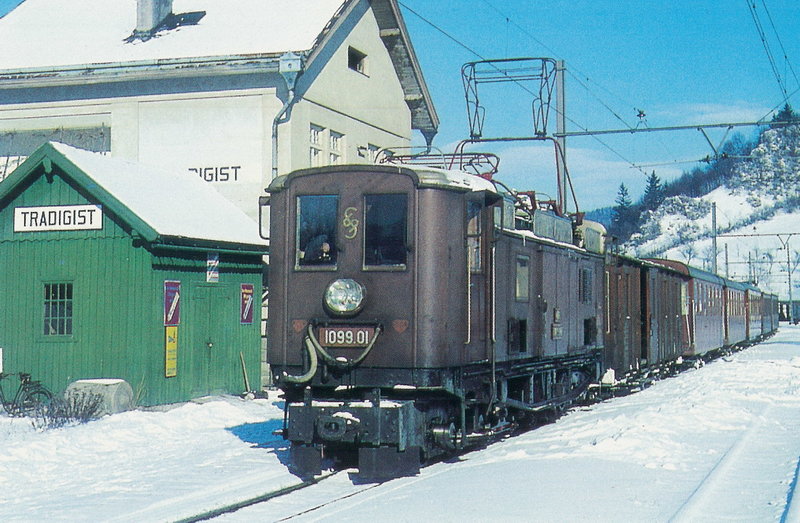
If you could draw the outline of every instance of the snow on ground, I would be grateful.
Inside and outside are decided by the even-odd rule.
[[[533,521],[759,521],[800,520],[800,495],[795,500],[793,519],[788,517],[787,501],[796,482],[800,438],[800,329],[785,327],[775,338],[734,356],[659,383],[643,392],[570,413],[559,422],[468,455],[456,463],[444,463],[425,468],[419,477],[395,480],[303,515],[294,521],[364,520],[411,521],[431,520],[446,521],[480,520]],[[234,521],[273,521],[320,505],[332,487],[323,483],[294,496],[232,514],[227,519]],[[348,481],[337,477],[342,493],[348,492]]]
[[[798,214],[774,207],[779,203],[775,197],[768,195],[758,195],[731,190],[725,187],[720,187],[696,200],[717,204],[717,223],[719,234],[717,240],[717,273],[735,280],[744,281],[756,281],[758,286],[764,291],[777,294],[784,300],[788,299],[788,285],[785,242],[797,228]],[[658,225],[659,235],[637,246],[634,253],[639,256],[664,258],[682,261],[701,269],[711,270],[713,257],[712,216],[710,209],[702,218],[691,219],[680,213],[661,216]],[[797,269],[798,249],[795,239],[791,244],[793,272]],[[700,239],[690,240],[685,239],[687,227],[704,236]],[[751,222],[753,215],[771,209],[766,218]],[[796,281],[792,290],[799,293]]]
[[[426,467],[418,477],[402,478],[377,485],[364,485],[342,473],[313,487],[219,518],[230,521],[273,521],[303,513],[291,521],[421,521],[505,520],[510,521],[800,521],[800,496],[795,496],[800,448],[800,327],[782,325],[780,333],[763,344],[659,383],[642,392],[569,413],[558,422],[449,462]],[[282,423],[278,397],[267,400],[246,401],[233,398],[215,398],[161,412],[138,411],[112,416],[84,425],[36,433],[26,421],[0,417],[0,521],[171,521],[299,482],[286,469],[288,451],[284,443],[270,433]]]
[[[687,243],[692,243],[685,238],[700,233],[710,236],[713,229],[713,217],[710,205],[716,204],[717,212],[717,226],[720,231],[732,229],[732,231],[748,232],[753,226],[740,225],[750,221],[755,214],[771,209],[777,213],[781,211],[773,209],[779,203],[775,197],[768,195],[757,195],[733,190],[722,186],[699,198],[683,198],[686,202],[695,204],[704,214],[700,216],[687,217],[685,208],[681,213],[676,210],[674,214],[658,215],[659,235],[636,246],[636,252],[642,255],[649,255],[669,249],[665,256],[672,255],[678,260],[686,257],[681,253]],[[758,221],[757,224],[767,224],[771,219]],[[698,257],[703,251],[696,249]],[[669,245],[679,245],[670,249]],[[690,209],[695,207],[689,204]],[[697,214],[700,210],[695,209]]]
[[[30,421],[0,416],[0,521],[171,521],[217,507],[221,503],[250,498],[262,493],[267,485],[286,486],[299,482],[280,461],[289,451],[281,452],[284,443],[270,433],[281,426],[282,411],[269,400],[246,401],[235,398],[215,398],[203,403],[189,403],[168,411],[135,411],[111,416],[83,425],[41,432],[33,431]]]

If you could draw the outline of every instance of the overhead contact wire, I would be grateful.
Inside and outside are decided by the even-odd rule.
[[[484,61],[489,61],[479,53],[460,41],[449,33],[415,10],[411,8],[404,2],[398,0],[398,5],[404,8],[440,33],[460,47]],[[597,137],[592,135],[592,138],[619,158],[647,176],[647,173],[610,146]],[[562,115],[557,108],[553,107],[556,113],[562,116],[571,123],[582,130],[588,132],[587,128],[581,125],[565,114]],[[530,94],[534,96],[536,95],[519,82],[514,81],[517,85]],[[496,66],[492,65],[499,73],[505,73]],[[553,51],[539,42],[548,51],[553,52]],[[517,23],[511,22],[518,27]]]

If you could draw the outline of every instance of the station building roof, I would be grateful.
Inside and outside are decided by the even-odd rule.
[[[437,132],[439,121],[396,0],[172,0],[171,23],[155,28],[151,38],[134,38],[137,24],[137,0],[26,0],[0,20],[0,88],[13,88],[150,78],[155,75],[230,74],[237,72],[278,72],[280,56],[287,52],[294,52],[304,57],[306,68],[318,58],[324,59],[323,49],[335,36],[347,17],[371,8],[377,22],[381,38],[391,58],[411,112],[413,128],[431,136]]]
[[[0,206],[7,204],[8,198],[24,189],[28,180],[41,174],[42,169],[49,174],[57,167],[59,175],[68,179],[124,221],[147,243],[164,246],[180,245],[207,249],[215,247],[252,252],[267,252],[266,241],[259,236],[259,225],[206,182],[190,175],[179,174],[105,155],[82,150],[56,142],[50,142],[43,145],[0,184]]]
[[[343,4],[342,0],[173,0],[173,12],[177,14],[206,13],[193,25],[181,26],[158,33],[152,39],[127,41],[136,26],[137,0],[27,0],[0,20],[0,45],[5,51],[0,56],[0,69],[52,68],[75,65],[145,61],[212,56],[274,54],[291,51],[311,50],[317,37]]]

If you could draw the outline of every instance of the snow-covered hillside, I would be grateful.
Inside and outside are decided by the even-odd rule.
[[[656,210],[645,213],[641,230],[623,248],[639,257],[663,257],[679,260],[710,271],[713,265],[713,246],[712,207],[716,203],[717,247],[717,273],[739,280],[754,280],[763,288],[786,298],[788,294],[787,255],[785,241],[789,240],[790,265],[794,271],[800,258],[800,237],[792,241],[789,235],[800,232],[800,126],[766,130],[748,159],[740,160],[726,184],[699,198],[680,196],[667,198]],[[793,280],[793,297],[800,297],[799,289]]]

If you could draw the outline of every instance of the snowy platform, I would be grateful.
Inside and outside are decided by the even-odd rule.
[[[423,469],[418,477],[396,479],[376,486],[359,484],[345,473],[298,492],[221,517],[229,521],[272,521],[301,514],[291,521],[475,521],[800,521],[800,496],[795,496],[800,442],[800,328],[782,325],[779,333],[770,340],[730,357],[660,382],[642,392],[569,413],[558,422],[467,455],[454,463],[441,463]],[[282,425],[279,399],[250,401],[226,397],[200,404],[191,403],[165,412],[127,412],[84,425],[38,433],[24,420],[0,417],[0,484],[2,521],[173,521],[299,483],[287,470],[288,447],[271,432]]]

